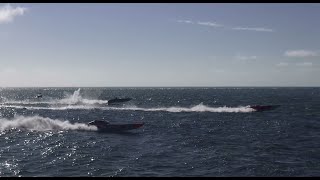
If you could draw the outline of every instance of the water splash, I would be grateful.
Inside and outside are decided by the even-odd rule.
[[[77,89],[79,90],[74,91],[72,95],[68,95],[66,98],[60,99],[53,99],[45,101],[35,101],[27,99],[28,100],[16,101],[11,101],[7,99],[3,99],[1,104],[6,105],[48,105],[73,105],[93,105],[97,104],[101,105],[109,103],[108,102],[108,100],[88,99],[83,98],[80,93],[81,88]]]
[[[93,99],[93,100],[82,98],[81,94],[80,93],[80,89],[82,88],[77,89],[79,90],[74,91],[74,93],[70,96],[64,99],[62,99],[57,102],[54,103],[61,104],[87,104],[91,105],[98,104],[106,104],[109,102],[106,100],[99,100]]]
[[[74,91],[74,93],[70,96],[63,99],[59,100],[56,102],[53,103],[64,104],[77,104],[81,103],[83,98],[82,97],[80,94],[80,92],[81,88],[77,89],[79,90]]]
[[[39,131],[58,130],[80,130],[95,131],[98,129],[94,126],[89,126],[83,123],[75,123],[73,124],[68,121],[64,121],[56,119],[46,118],[48,117],[34,116],[27,117],[23,116],[15,116],[14,118],[10,120],[4,118],[0,119],[0,129],[1,131],[8,130],[13,128]]]
[[[82,105],[71,105],[60,107],[40,107],[32,106],[34,107],[29,107],[26,109],[34,110],[38,110],[42,109],[47,110],[61,110],[78,109],[82,110],[83,109],[90,110],[92,109],[109,110],[139,111],[161,111],[177,113],[182,112],[204,112],[225,113],[245,113],[254,112],[256,111],[248,106],[230,107],[225,106],[219,107],[212,107],[204,105],[201,102],[200,104],[195,106],[189,107],[171,107],[149,108],[144,108],[135,106],[115,107],[98,107]],[[17,108],[21,109],[25,107],[21,106],[14,106],[10,105],[12,106],[4,106],[7,107],[13,108]]]
[[[113,109],[127,110],[131,110],[150,111],[159,111],[176,112],[174,113],[183,112],[207,112],[224,113],[222,112],[231,113],[243,113],[254,112],[255,110],[247,106],[231,107],[225,107],[227,106],[219,107],[211,107],[204,105],[202,104],[204,103],[199,103],[201,104],[191,107],[172,107],[152,108],[145,108],[133,107],[115,108]]]

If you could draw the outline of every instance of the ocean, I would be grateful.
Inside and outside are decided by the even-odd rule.
[[[219,177],[234,176],[320,176],[320,88],[284,87],[236,87],[152,88],[119,88],[114,87],[104,88],[87,87],[77,88],[54,88],[0,88],[0,176],[30,176],[34,177],[49,176],[122,176],[126,177],[130,176],[214,176]],[[112,123],[146,123],[141,128],[122,133],[105,133],[99,131],[86,123],[95,120],[106,120]],[[281,105],[277,108],[267,111],[257,112],[247,105]],[[108,100],[116,97],[129,97],[133,100],[117,105],[108,105]],[[43,98],[35,98],[40,92]]]

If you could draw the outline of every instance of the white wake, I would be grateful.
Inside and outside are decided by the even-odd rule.
[[[58,130],[80,130],[95,131],[98,129],[94,126],[88,126],[87,124],[81,123],[75,123],[73,124],[68,121],[64,121],[57,119],[53,119],[45,117],[37,116],[31,116],[27,117],[23,116],[16,116],[12,119],[1,118],[0,121],[0,130],[3,131],[8,130],[14,128],[19,129],[23,129],[39,131]]]
[[[231,107],[224,106],[220,107],[212,107],[204,105],[201,102],[200,104],[195,106],[189,107],[174,107],[176,106],[170,107],[148,108],[136,107],[136,106],[114,107],[99,107],[84,105],[71,105],[59,107],[38,107],[36,106],[28,107],[12,105],[2,106],[3,107],[22,109],[26,108],[28,110],[89,110],[93,109],[108,110],[113,110],[134,111],[161,111],[177,113],[182,112],[203,112],[224,113],[245,113],[254,112],[255,110],[247,106]]]

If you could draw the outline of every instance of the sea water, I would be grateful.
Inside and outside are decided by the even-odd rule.
[[[320,176],[320,88],[281,88],[229,87],[207,88],[203,87],[195,88],[95,88],[85,87],[81,88],[0,88],[0,176]],[[145,122],[144,127],[124,133],[104,133],[98,132],[96,127],[86,125],[92,120],[106,120],[112,123],[130,123]],[[277,108],[269,111],[257,112],[247,106],[250,105],[281,105]],[[131,101],[114,105],[108,105],[108,100],[116,97],[131,97]],[[37,98],[37,94],[42,94],[43,98]]]

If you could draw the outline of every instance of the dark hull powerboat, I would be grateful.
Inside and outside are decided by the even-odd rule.
[[[95,120],[97,121],[92,121],[87,124],[90,126],[96,126],[98,129],[98,131],[109,132],[120,132],[127,131],[139,128],[143,126],[145,124],[143,123],[124,124],[110,124],[109,122],[105,121]]]
[[[249,108],[251,108],[258,112],[264,111],[271,110],[275,109],[281,105],[250,105]]]
[[[132,98],[116,98],[108,100],[108,103],[109,105],[112,104],[124,102],[130,101]]]

